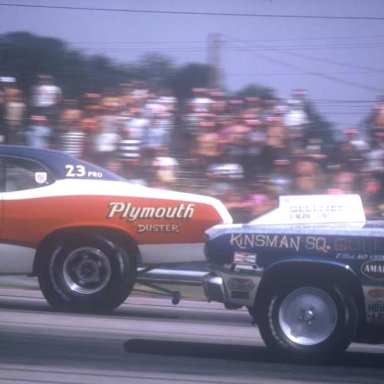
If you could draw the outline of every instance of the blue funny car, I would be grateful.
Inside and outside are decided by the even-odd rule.
[[[377,343],[380,331],[384,330],[384,220],[366,221],[360,197],[356,195],[315,195],[311,196],[281,196],[278,208],[247,224],[217,225],[206,231],[207,240],[205,250],[211,271],[204,280],[204,289],[209,300],[221,302],[231,308],[246,306],[257,324],[261,335],[267,346],[280,353],[303,357],[314,356],[330,356],[346,349],[353,340],[367,341],[368,336],[374,335]]]

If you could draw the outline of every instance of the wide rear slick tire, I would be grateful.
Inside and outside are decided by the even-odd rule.
[[[356,332],[358,317],[358,313],[355,303],[345,290],[331,283],[329,284],[318,282],[301,281],[294,283],[284,284],[278,288],[271,289],[265,294],[259,311],[258,320],[259,330],[262,337],[267,346],[282,357],[305,360],[320,359],[328,359],[345,350],[349,345]]]
[[[57,242],[51,246],[44,255],[39,265],[38,276],[40,287],[48,303],[56,310],[78,312],[110,312],[122,303],[129,295],[135,282],[136,274],[136,266],[134,258],[125,251],[120,245],[100,236],[80,235],[69,237]]]

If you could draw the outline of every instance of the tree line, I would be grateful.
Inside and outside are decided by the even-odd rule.
[[[115,89],[119,84],[128,82],[132,80],[145,80],[150,88],[165,87],[170,88],[179,100],[186,100],[191,94],[191,89],[195,87],[209,87],[210,72],[215,70],[208,65],[199,63],[190,63],[179,66],[175,66],[167,56],[157,53],[148,53],[134,63],[118,64],[106,56],[100,55],[88,55],[72,48],[65,42],[56,38],[38,36],[27,32],[16,32],[0,35],[0,76],[11,76],[16,78],[18,85],[23,91],[28,92],[36,82],[37,76],[42,73],[52,75],[68,97],[79,97],[86,92],[102,92]],[[273,92],[268,88],[253,86],[244,92],[264,98],[273,96]]]
[[[48,74],[53,76],[67,98],[75,98],[80,99],[84,93],[91,92],[101,93],[117,91],[120,84],[128,83],[133,80],[144,80],[150,89],[156,90],[162,87],[171,89],[175,97],[181,102],[191,97],[193,88],[199,87],[208,88],[212,73],[215,69],[206,64],[198,63],[188,63],[177,67],[168,56],[155,52],[146,54],[136,62],[123,64],[117,63],[105,55],[89,55],[74,49],[62,40],[56,38],[39,36],[26,32],[12,32],[0,36],[0,76],[16,77],[18,86],[28,98],[33,87],[36,83],[38,75]],[[313,106],[308,105],[308,113],[312,123],[310,129],[315,135],[330,139],[331,124],[324,119],[318,114]],[[232,96],[243,98],[249,96],[256,96],[264,100],[277,98],[273,89],[251,83],[238,91]]]

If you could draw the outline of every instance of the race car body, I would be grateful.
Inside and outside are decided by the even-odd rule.
[[[0,147],[1,224],[0,239],[1,254],[0,261],[0,274],[18,274],[37,275],[43,292],[49,303],[57,309],[86,310],[113,309],[129,295],[135,281],[137,267],[204,260],[203,247],[204,231],[214,224],[231,222],[231,218],[224,206],[217,200],[210,197],[149,188],[133,184],[106,170],[56,151],[4,145]]]
[[[284,196],[280,198],[279,208],[247,224],[239,225],[217,225],[207,231],[206,255],[211,272],[204,281],[207,297],[211,300],[222,302],[231,307],[246,306],[254,319],[266,344],[276,351],[290,355],[309,356],[318,355],[329,356],[346,348],[353,339],[366,337],[373,330],[384,330],[384,221],[366,221],[360,197],[356,195],[321,196]],[[376,343],[380,336],[376,333]]]

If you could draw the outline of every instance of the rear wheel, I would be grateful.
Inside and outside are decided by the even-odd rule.
[[[70,237],[54,244],[44,256],[39,266],[38,276],[41,289],[46,299],[54,309],[66,311],[87,312],[103,312],[113,310],[123,302],[132,290],[136,275],[136,266],[133,259],[120,245],[100,236],[85,236]]]
[[[342,288],[329,284],[302,281],[285,285],[277,289],[270,290],[265,296],[258,312],[259,328],[262,337],[266,344],[275,351],[285,355],[305,358],[318,357],[328,357],[346,349],[350,343],[355,333],[357,324],[357,308],[350,296]]]

